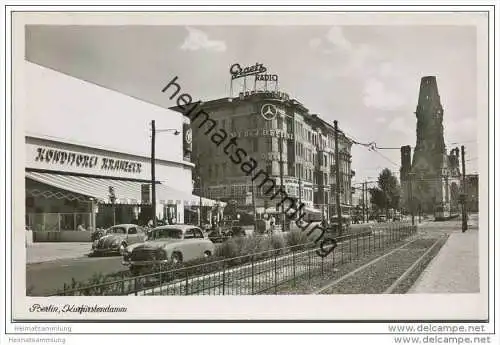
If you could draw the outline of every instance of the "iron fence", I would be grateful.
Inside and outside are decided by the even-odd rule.
[[[62,291],[56,295],[70,296],[81,295],[217,295],[240,295],[277,294],[280,286],[286,283],[296,286],[298,279],[310,280],[316,277],[331,273],[335,267],[348,263],[377,251],[382,251],[390,245],[410,237],[416,233],[416,227],[408,224],[387,224],[383,227],[375,227],[367,231],[336,237],[336,246],[332,253],[326,257],[317,256],[316,249],[312,243],[308,243],[240,256],[221,260],[213,257],[211,262],[162,271],[158,271],[138,276],[121,277],[117,280]]]

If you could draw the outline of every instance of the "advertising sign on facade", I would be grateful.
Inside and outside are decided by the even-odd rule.
[[[191,127],[189,123],[184,123],[183,126],[183,154],[184,160],[191,161],[192,147],[192,140],[193,140]]]
[[[34,162],[41,162],[53,165],[68,166],[84,169],[85,168],[91,168],[108,171],[117,171],[134,174],[135,173],[141,173],[142,165],[141,163],[132,161],[111,158],[94,154],[86,154],[64,150],[41,147],[40,146],[36,148],[36,154],[34,158]]]
[[[247,67],[241,67],[241,65],[237,63],[236,63],[232,65],[231,65],[230,69],[231,79],[235,79],[251,75],[255,75],[263,73],[264,73],[268,70],[260,63],[256,63],[255,65]]]
[[[278,129],[274,129],[258,128],[260,129],[255,129],[242,131],[232,132],[231,131],[230,136],[235,137],[273,137],[284,138],[293,140],[294,138],[294,134],[292,133],[288,133],[283,130]]]

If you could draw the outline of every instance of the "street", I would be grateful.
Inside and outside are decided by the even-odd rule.
[[[86,281],[91,278],[94,274],[100,274],[104,275],[126,270],[128,269],[121,264],[121,256],[93,257],[89,257],[81,255],[81,257],[59,259],[51,261],[29,264],[26,265],[26,285],[30,295],[41,295],[55,292],[55,290],[63,288],[64,283],[70,284],[73,277],[77,281]],[[419,232],[460,232],[461,217],[452,220],[440,222],[428,221],[422,222],[419,227]],[[478,214],[471,214],[468,222],[470,231],[477,231]],[[374,229],[381,228],[392,223],[376,223],[370,224]],[[367,226],[367,224],[354,224],[352,228],[361,228]]]
[[[55,292],[55,290],[63,288],[64,283],[70,284],[73,277],[78,281],[85,281],[91,278],[94,274],[99,273],[104,275],[128,269],[121,264],[121,256],[111,256],[109,257],[88,257],[69,259],[65,259],[26,265],[26,286],[29,295],[38,296]]]

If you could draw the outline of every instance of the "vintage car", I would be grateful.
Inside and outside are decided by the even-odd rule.
[[[132,273],[134,274],[144,269],[150,269],[156,267],[160,267],[166,263],[178,263],[211,256],[214,252],[214,244],[208,239],[205,236],[200,228],[192,225],[180,225],[168,225],[157,227],[150,231],[145,242],[127,247],[123,254],[123,264],[129,267]]]
[[[120,224],[111,227],[105,231],[103,236],[93,242],[92,247],[93,254],[101,254],[118,253],[122,255],[125,249],[130,245],[143,242],[146,238],[146,234],[143,228],[135,224]]]
[[[208,238],[214,243],[220,243],[225,241],[234,236],[246,236],[246,232],[240,224],[238,220],[228,220],[222,222],[219,227],[213,229],[208,232]]]

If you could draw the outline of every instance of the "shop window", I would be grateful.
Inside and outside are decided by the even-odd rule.
[[[34,197],[26,197],[25,204],[27,209],[28,208],[33,208],[35,206],[35,202]]]

